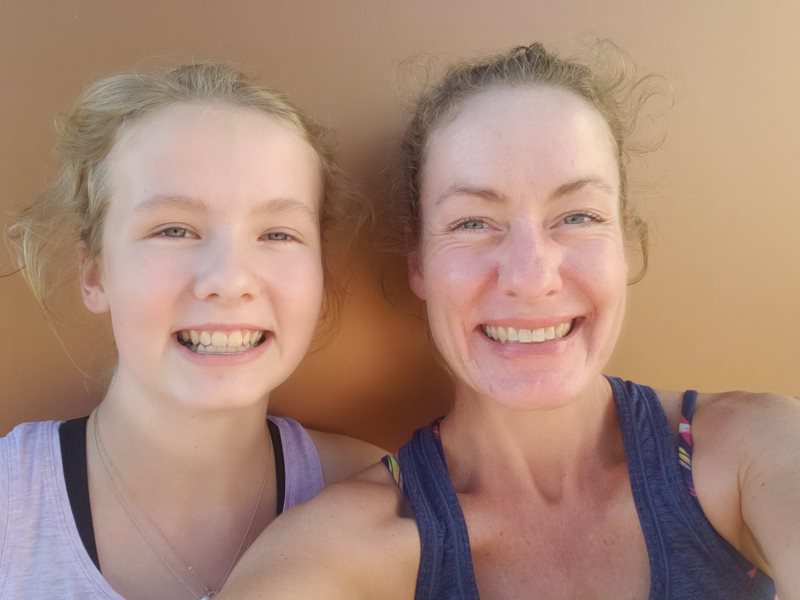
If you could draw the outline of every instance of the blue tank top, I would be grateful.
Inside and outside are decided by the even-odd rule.
[[[691,424],[696,392],[686,392],[679,433],[672,432],[655,391],[648,387],[609,377],[618,412],[633,495],[646,543],[650,565],[650,600],[772,600],[776,595],[773,581],[755,568],[715,531],[703,513],[696,498],[691,477]],[[421,555],[415,596],[416,600],[479,600],[466,524],[447,470],[436,427],[426,427],[417,431],[399,451],[399,467],[390,457],[385,461],[399,482],[416,519],[421,541]]]

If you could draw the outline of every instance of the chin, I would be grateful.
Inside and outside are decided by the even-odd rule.
[[[580,395],[588,387],[576,376],[572,377],[557,373],[543,373],[539,375],[513,379],[505,377],[499,385],[495,383],[486,387],[485,395],[490,397],[498,404],[506,408],[514,410],[545,410],[556,409],[568,404]]]
[[[254,396],[253,389],[273,389],[260,386],[251,388],[244,386],[234,386],[239,389],[234,389],[228,385],[216,386],[209,382],[201,389],[196,389],[192,391],[182,390],[174,395],[175,402],[183,408],[194,411],[209,412],[247,409],[259,404],[264,404],[269,392]]]

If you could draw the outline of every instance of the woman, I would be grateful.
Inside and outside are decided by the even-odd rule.
[[[64,119],[58,141],[63,165],[49,192],[27,210],[10,232],[37,298],[42,299],[53,285],[46,276],[58,254],[78,252],[80,288],[87,309],[110,316],[119,359],[104,399],[87,420],[22,424],[0,441],[0,595],[4,598],[211,598],[221,588],[241,553],[278,513],[315,495],[325,482],[338,481],[377,459],[376,448],[344,437],[305,430],[291,419],[265,418],[270,392],[296,369],[315,333],[324,291],[323,233],[337,209],[335,170],[320,127],[300,113],[287,99],[220,64],[193,64],[155,73],[123,73],[91,84]]]
[[[405,139],[408,217],[404,226],[415,235],[409,257],[410,287],[426,304],[433,339],[455,380],[455,401],[446,417],[418,431],[397,457],[323,493],[318,499],[277,521],[255,544],[234,574],[225,598],[376,598],[459,599],[482,598],[704,598],[773,598],[776,584],[782,600],[800,597],[800,406],[795,399],[742,393],[702,394],[660,391],[602,375],[622,327],[629,270],[625,244],[642,240],[645,229],[627,201],[625,180],[626,88],[615,74],[606,79],[586,67],[561,59],[536,44],[479,63],[456,66],[420,100]]]

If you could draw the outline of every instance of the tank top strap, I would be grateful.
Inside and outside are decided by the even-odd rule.
[[[682,410],[677,434],[671,427],[655,389],[609,376],[619,418],[634,500],[647,546],[651,570],[651,598],[688,598],[770,600],[775,596],[774,583],[751,564],[715,530],[704,514],[695,493],[691,473],[692,443],[692,421],[695,411],[697,395],[693,390],[684,394]]]
[[[324,477],[318,452],[313,441],[301,424],[290,418],[269,416],[269,420],[279,428],[283,456],[285,479],[284,509],[288,509],[295,505],[306,501],[317,495],[324,486]]]
[[[382,457],[381,461],[387,469],[395,482],[402,491],[403,488],[402,471],[401,471],[397,455],[393,454],[387,454]]]
[[[421,553],[415,596],[416,600],[478,600],[477,586],[474,575],[466,523],[448,473],[440,440],[433,427],[429,426],[417,431],[408,443],[400,449],[398,457],[402,472],[402,486],[403,492],[415,516],[420,537]],[[438,429],[438,421],[433,425]]]
[[[681,414],[679,419],[678,442],[678,458],[684,482],[690,494],[699,505],[693,479],[692,468],[692,450],[693,446],[692,431],[692,421],[696,407],[697,393],[695,390],[687,390],[683,396]]]

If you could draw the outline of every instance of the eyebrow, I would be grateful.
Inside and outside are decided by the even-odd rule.
[[[507,202],[508,198],[503,194],[493,189],[475,186],[464,186],[458,185],[450,188],[437,199],[436,204],[440,204],[444,201],[452,197],[465,195],[479,197],[493,203],[500,203]]]
[[[437,199],[436,204],[440,204],[447,199],[454,196],[466,195],[478,197],[493,203],[504,203],[508,201],[507,196],[491,188],[476,186],[466,186],[458,185],[450,188]],[[587,176],[561,185],[550,195],[548,199],[553,200],[570,194],[583,188],[588,186],[595,187],[608,194],[613,195],[614,189],[602,179],[595,176]]]
[[[164,208],[177,208],[196,211],[200,211],[205,210],[205,203],[196,198],[186,196],[174,195],[157,195],[137,204],[134,208],[134,212],[139,213],[145,213],[149,211]]]
[[[610,195],[614,194],[613,188],[601,178],[594,176],[589,176],[566,183],[558,187],[552,195],[553,198],[564,196],[579,190],[585,187],[589,186],[597,188]]]
[[[258,215],[266,213],[279,212],[298,212],[303,213],[315,220],[318,216],[317,211],[306,203],[291,197],[280,197],[271,199],[260,204],[253,210],[253,215]]]
[[[163,208],[174,208],[199,212],[204,212],[207,208],[205,202],[201,199],[189,196],[173,195],[156,195],[136,205],[134,212],[142,213]],[[315,219],[317,218],[317,211],[300,200],[288,197],[277,197],[260,203],[252,210],[252,215],[256,216],[267,213],[280,212],[301,212]]]

